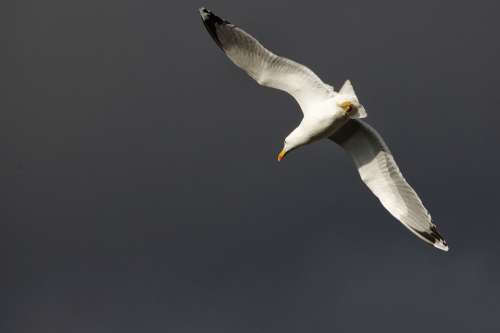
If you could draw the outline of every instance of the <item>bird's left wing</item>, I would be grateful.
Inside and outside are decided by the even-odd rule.
[[[390,213],[418,237],[442,250],[447,251],[449,246],[437,230],[431,219],[430,215],[417,194],[404,178],[387,146],[379,134],[371,127],[364,122],[356,119],[351,119],[329,138],[344,148],[352,156],[362,180]]]
[[[293,61],[276,55],[268,50],[253,37],[238,27],[225,20],[221,19],[210,11],[204,8],[200,8],[199,12],[208,31],[216,43],[220,47],[233,63],[245,71],[261,85],[281,90],[287,92],[295,98],[305,113],[308,103],[321,99],[329,98],[333,93],[333,88],[325,83],[312,71],[307,67]]]

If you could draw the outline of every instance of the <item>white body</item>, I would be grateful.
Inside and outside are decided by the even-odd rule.
[[[309,106],[310,110],[308,108],[299,126],[304,132],[311,136],[309,143],[316,140],[329,137],[348,120],[348,116],[345,110],[338,106],[338,96],[334,96],[330,99],[320,101]]]
[[[289,152],[299,147],[323,138],[329,138],[344,148],[354,161],[362,180],[388,211],[415,235],[439,249],[448,251],[447,244],[434,225],[430,215],[417,194],[404,178],[387,146],[379,134],[367,124],[355,118],[363,118],[367,116],[365,109],[359,102],[350,81],[346,81],[339,92],[335,92],[332,86],[326,84],[310,69],[289,59],[278,56],[267,49],[249,34],[227,21],[222,19],[202,7],[200,14],[207,29],[214,40],[234,64],[241,68],[261,85],[284,91],[293,96],[300,106],[304,116],[300,124],[285,139],[283,148],[278,157],[279,161]]]

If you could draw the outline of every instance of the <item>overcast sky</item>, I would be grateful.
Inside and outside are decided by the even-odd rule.
[[[265,1],[105,1],[20,0],[11,11],[4,12],[7,35],[0,105],[0,190],[1,332],[173,332],[177,333],[376,332],[497,332],[500,327],[500,227],[498,218],[500,86],[498,2],[494,1]],[[370,115],[367,119],[385,138],[408,181],[415,187],[451,248],[447,254],[421,242],[387,213],[360,180],[350,159],[340,148],[326,141],[296,151],[280,164],[275,160],[284,138],[299,123],[301,114],[294,100],[280,91],[259,87],[224,56],[206,32],[196,9],[203,5],[251,33],[270,49],[309,66],[324,80],[337,88],[349,78]]]

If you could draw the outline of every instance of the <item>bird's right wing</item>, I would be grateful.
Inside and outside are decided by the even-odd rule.
[[[447,251],[448,247],[446,242],[438,232],[435,226],[432,222],[431,217],[417,194],[404,178],[387,146],[379,134],[371,127],[362,121],[351,119],[329,138],[344,148],[352,156],[362,180],[390,213],[418,237],[442,250]]]
[[[221,19],[210,11],[204,8],[200,8],[199,12],[208,31],[216,43],[220,47],[233,63],[245,71],[261,85],[285,91],[294,97],[302,108],[303,112],[307,109],[307,105],[312,102],[330,97],[333,93],[333,88],[325,83],[312,71],[308,68],[291,60],[277,56],[263,46],[253,37],[238,27],[225,20]]]

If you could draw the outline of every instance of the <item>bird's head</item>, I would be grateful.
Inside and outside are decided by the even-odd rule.
[[[277,160],[280,161],[291,151],[310,142],[311,140],[309,136],[302,130],[300,126],[294,130],[285,138],[282,150],[278,154]]]

